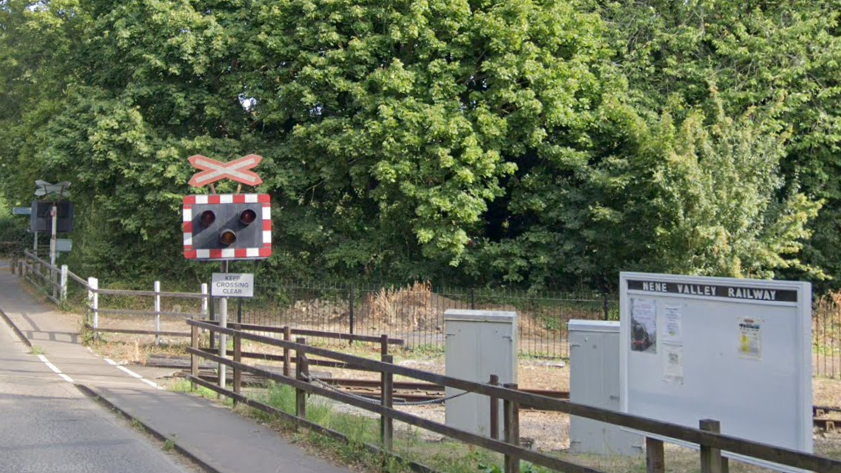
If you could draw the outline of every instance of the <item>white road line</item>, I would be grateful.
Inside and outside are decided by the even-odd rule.
[[[38,355],[39,359],[49,368],[54,372],[57,374],[61,374],[61,371],[54,365],[43,355]]]
[[[145,383],[157,389],[164,389],[152,381],[151,381],[144,378],[140,375],[122,366],[117,366],[117,368],[125,372],[131,376],[136,378]]]
[[[114,361],[109,358],[105,357],[104,360],[109,364],[118,368],[131,376],[136,378],[149,385],[157,389],[163,389],[162,387],[151,381],[144,378],[140,375],[122,366],[120,366]]]
[[[141,381],[157,389],[162,389],[164,388],[151,381],[144,378],[142,378]]]
[[[109,364],[116,367],[131,376],[157,389],[164,389],[162,387],[152,381],[145,379],[141,375],[134,372],[123,366],[117,365],[119,364],[107,357],[104,360]],[[43,355],[38,355],[38,358],[48,367],[66,381],[72,383],[74,382],[72,378],[64,374]]]
[[[136,378],[139,379],[143,379],[142,376],[122,366],[117,366],[117,368],[123,371],[131,376]]]
[[[38,355],[38,358],[49,368],[54,372],[59,375],[62,379],[70,383],[75,382],[68,375],[64,374],[43,355]]]

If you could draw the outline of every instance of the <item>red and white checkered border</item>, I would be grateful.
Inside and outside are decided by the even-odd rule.
[[[211,260],[265,258],[271,256],[271,215],[270,196],[266,194],[217,194],[215,195],[188,195],[183,198],[183,209],[182,216],[184,255],[186,259]],[[229,203],[262,203],[263,247],[209,250],[193,249],[192,240],[192,207],[197,204],[204,205],[226,204]]]

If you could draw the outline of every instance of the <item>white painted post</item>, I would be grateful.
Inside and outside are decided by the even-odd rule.
[[[161,298],[160,294],[161,290],[160,285],[160,281],[155,281],[154,284],[155,299],[154,303],[155,319],[155,332],[156,330],[155,343],[157,347],[160,343],[161,317]]]
[[[203,296],[201,304],[201,320],[206,320],[207,319],[209,304],[209,298]],[[208,286],[205,282],[201,286],[201,295],[207,296],[208,292]]]
[[[60,282],[60,287],[61,301],[66,301],[67,297],[68,270],[68,265],[61,265]]]
[[[51,222],[52,226],[51,230],[50,249],[50,266],[55,266],[57,237],[57,206],[54,201],[51,210]],[[54,268],[50,268],[51,274],[54,272]]]
[[[56,278],[56,273],[55,268],[57,252],[57,206],[54,201],[51,212],[52,226],[50,245],[50,281],[52,288],[53,300],[58,296],[58,291],[55,286]]]
[[[98,340],[98,335],[97,331],[98,327],[98,279],[93,277],[88,277],[88,284],[89,288],[88,295],[88,305],[93,314],[92,327],[94,340]]]

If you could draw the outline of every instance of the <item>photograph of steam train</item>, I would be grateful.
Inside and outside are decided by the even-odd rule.
[[[633,301],[631,313],[631,347],[632,351],[656,353],[656,309],[653,307],[646,307],[647,304],[641,304],[637,306],[638,301]]]

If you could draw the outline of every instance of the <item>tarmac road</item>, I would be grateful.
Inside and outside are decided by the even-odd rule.
[[[27,353],[27,347],[14,337],[7,325],[0,319],[0,473],[53,472],[107,473],[139,472],[182,473],[195,470],[178,464],[172,455],[162,450],[160,445],[132,429],[130,425],[85,396],[73,385],[52,371],[38,356]]]

